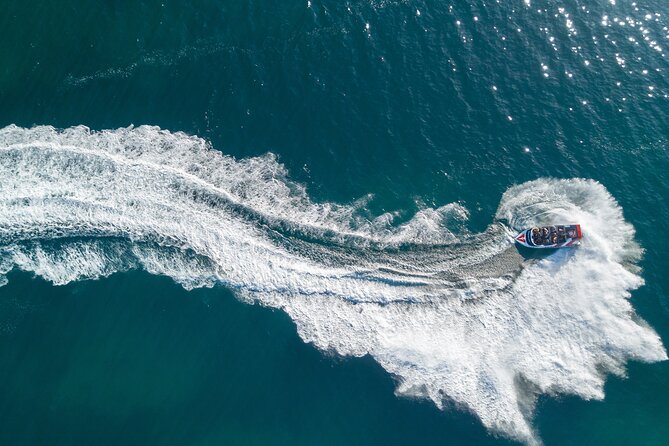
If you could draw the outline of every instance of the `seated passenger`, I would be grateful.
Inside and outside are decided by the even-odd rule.
[[[532,242],[535,244],[539,244],[540,242],[540,231],[538,227],[533,227],[531,233]]]
[[[553,233],[550,239],[550,244],[556,244],[558,239],[557,234]]]

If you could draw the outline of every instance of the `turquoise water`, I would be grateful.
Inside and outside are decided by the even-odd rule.
[[[545,444],[667,444],[669,370],[663,345],[668,338],[667,221],[669,105],[668,8],[665,2],[425,2],[401,1],[313,2],[39,2],[6,2],[0,28],[0,252],[0,342],[0,442],[6,444],[488,444],[541,441]],[[532,223],[580,221],[587,237],[579,252],[540,257],[515,250],[505,235]]]

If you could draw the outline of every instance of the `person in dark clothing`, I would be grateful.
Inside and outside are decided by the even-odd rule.
[[[531,233],[532,243],[537,244],[541,244],[541,236],[540,229],[537,227],[533,227]]]

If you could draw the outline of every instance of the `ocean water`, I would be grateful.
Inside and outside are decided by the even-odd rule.
[[[669,369],[665,345],[669,335],[669,236],[663,225],[669,218],[669,4],[662,1],[374,1],[23,2],[5,0],[0,18],[0,367],[0,444],[149,444],[384,444],[630,444],[657,445],[669,443]],[[584,229],[583,245],[576,250],[539,254],[516,248],[509,235],[534,224],[579,222]]]

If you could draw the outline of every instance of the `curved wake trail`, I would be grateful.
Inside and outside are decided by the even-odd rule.
[[[636,265],[642,253],[619,206],[601,184],[586,180],[538,180],[509,188],[502,198],[495,222],[482,234],[454,235],[445,222],[467,220],[467,211],[457,204],[422,211],[406,224],[394,225],[392,213],[371,219],[365,212],[364,201],[350,205],[311,202],[303,186],[290,181],[285,170],[272,155],[239,160],[220,154],[199,138],[146,126],[98,132],[80,126],[60,131],[50,127],[21,128],[10,126],[0,130],[0,285],[12,268],[30,271],[57,284],[104,276],[134,268],[169,276],[187,288],[225,284],[242,299],[285,310],[295,322],[302,340],[341,355],[371,355],[398,380],[397,394],[431,399],[439,407],[449,400],[475,413],[489,429],[529,443],[539,441],[530,424],[534,399],[541,393],[563,393],[603,399],[604,371],[623,375],[626,360],[656,361],[668,358],[657,333],[636,317],[627,297],[643,283]],[[579,250],[556,253],[540,260],[524,260],[512,245],[502,220],[514,229],[547,222],[580,222],[587,236]]]

